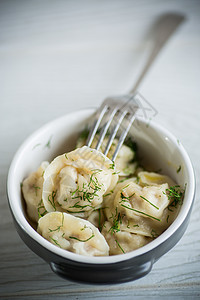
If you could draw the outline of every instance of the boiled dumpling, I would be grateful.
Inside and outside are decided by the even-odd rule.
[[[101,230],[102,227],[105,221],[105,218],[104,213],[102,208],[99,208],[99,209],[92,211],[88,218],[86,219],[89,221],[100,230]]]
[[[66,213],[58,212],[52,212],[47,214],[43,217],[39,219],[38,226],[38,231],[42,236],[53,244],[59,247],[78,254],[88,256],[107,256],[109,253],[109,247],[104,237],[95,226],[88,221],[71,215]]]
[[[44,174],[43,192],[42,196],[46,210],[49,212],[56,211],[56,210],[76,214],[76,216],[87,217],[94,209],[98,209],[101,205],[103,201],[103,195],[114,188],[118,179],[113,162],[100,152],[85,146],[69,153],[58,156],[50,163]]]
[[[48,162],[44,161],[40,166],[37,171],[32,173],[23,181],[22,186],[22,191],[26,204],[27,209],[27,213],[29,217],[32,221],[37,222],[40,216],[44,215],[46,211],[42,199],[43,179],[44,181],[43,175],[45,170],[49,164]]]
[[[114,255],[126,253],[139,248],[150,242],[153,239],[144,236],[128,232],[122,230],[116,231],[118,230],[113,229],[113,225],[109,222],[105,222],[102,232],[110,248],[109,255]]]
[[[157,236],[163,232],[169,225],[169,224],[174,218],[174,213],[168,210],[167,206],[171,203],[166,193],[166,189],[169,187],[167,183],[159,185],[145,186],[143,187],[136,183],[137,178],[132,178],[118,184],[114,190],[113,194],[112,194],[105,198],[105,212],[107,219],[113,224],[117,223],[120,229],[127,232],[134,233],[146,236],[153,237]]]
[[[137,162],[134,161],[135,156],[135,152],[130,147],[125,144],[123,144],[120,149],[118,154],[115,160],[116,170],[119,176],[128,176],[134,173],[137,167]],[[119,141],[115,138],[113,142],[107,155],[109,159],[111,159],[114,153],[116,146],[117,145]],[[85,144],[86,140],[85,135],[84,137],[80,137],[77,142],[77,148],[81,147]],[[103,153],[107,144],[108,140],[108,137],[105,137],[102,144],[99,150]],[[91,145],[91,148],[95,148],[96,145],[98,140],[99,135],[96,135]]]
[[[174,186],[175,184],[175,182],[168,176],[167,175],[163,175],[153,172],[152,172],[143,171],[138,173],[139,184],[142,186],[153,185],[160,185],[166,183],[168,183],[169,186]]]
[[[130,184],[123,186],[122,190],[118,191],[114,200],[114,205],[124,211],[127,216],[132,217],[136,215],[146,217],[155,220],[159,220],[163,213],[163,211],[169,204],[169,200],[165,192],[168,187],[168,184],[164,184],[156,186],[147,186],[143,187],[133,182],[128,183]]]

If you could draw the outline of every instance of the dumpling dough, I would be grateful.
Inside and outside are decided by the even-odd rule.
[[[166,183],[168,183],[169,186],[174,186],[175,184],[175,183],[169,176],[165,175],[163,175],[153,172],[152,172],[143,171],[138,173],[139,184],[142,186],[155,185],[160,185]]]
[[[112,224],[106,221],[103,227],[102,233],[107,241],[108,244],[110,248],[110,252],[109,253],[110,255],[114,255],[126,253],[139,248],[150,242],[152,239],[144,236],[124,231],[121,230],[117,231],[114,230],[114,233],[112,230]]]
[[[39,219],[38,226],[38,231],[42,236],[53,244],[59,247],[75,253],[87,256],[107,256],[109,253],[109,247],[104,237],[95,226],[88,221],[71,215],[66,213],[56,212],[52,212],[47,214],[43,217]]]
[[[116,221],[121,230],[132,233],[134,233],[150,237],[155,237],[161,234],[170,224],[174,218],[175,214],[167,209],[170,202],[166,193],[166,189],[169,187],[167,183],[165,183],[158,185],[145,186],[143,187],[136,183],[136,178],[126,180],[122,183],[117,184],[116,188],[114,189],[114,193],[107,197],[105,197],[105,213],[107,218],[112,224],[116,225]]]
[[[32,173],[23,181],[22,186],[22,192],[26,203],[27,209],[27,213],[29,217],[32,221],[37,222],[39,218],[39,216],[41,216],[46,212],[42,199],[43,179],[44,181],[43,175],[45,170],[49,164],[47,161],[44,161],[40,166],[37,171]]]
[[[43,194],[42,195],[45,207],[48,212],[59,211],[64,211],[70,213],[74,213],[78,216],[82,217],[86,217],[95,209],[99,208],[103,201],[103,195],[114,188],[118,179],[113,162],[100,152],[85,146],[69,153],[58,156],[49,165],[44,174]]]
[[[134,173],[137,167],[137,162],[133,162],[134,156],[135,158],[135,153],[131,148],[124,144],[123,144],[120,149],[115,161],[116,166],[116,170],[119,176],[128,176]],[[118,139],[114,139],[107,156],[111,159],[114,153],[116,146],[118,143]],[[102,144],[99,150],[103,153],[107,144],[108,140],[108,137],[105,137]],[[81,137],[80,137],[77,142],[77,148],[82,147],[85,143],[86,139]],[[96,135],[91,145],[91,148],[95,148],[99,136],[97,135]]]

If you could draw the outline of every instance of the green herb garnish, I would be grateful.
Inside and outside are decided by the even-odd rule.
[[[61,246],[55,239],[50,236],[49,237],[55,244],[61,248],[63,248]]]
[[[121,192],[120,196],[122,200],[121,199],[120,204],[121,202],[125,202],[130,201],[130,200],[132,197],[132,195],[133,197],[135,193],[134,193],[129,196],[125,196],[123,192]]]
[[[116,238],[115,241],[120,249],[121,249],[121,250],[124,254],[125,252],[117,240]]]
[[[155,217],[145,213],[141,211],[137,210],[133,208],[131,208],[123,204],[121,204],[121,206],[128,209],[136,212],[144,215],[149,217],[158,221],[162,221],[160,219],[156,218]]]
[[[151,236],[154,238],[158,237],[158,233],[153,229],[151,231]]]
[[[35,193],[37,197],[37,191],[41,189],[41,187],[33,185],[33,188],[35,189]]]
[[[113,169],[114,171],[115,165],[114,160],[111,165],[110,163],[110,165],[109,169]]]
[[[116,211],[114,216],[113,213],[111,217],[113,220],[113,225],[110,227],[109,232],[111,232],[113,234],[119,231],[120,231],[120,225],[122,224],[122,220],[124,216],[125,215],[121,215],[120,212],[118,214],[117,208],[116,206]]]
[[[183,201],[184,193],[185,193],[185,189],[181,189],[179,184],[174,186],[169,187],[171,188],[166,189],[166,194],[164,191],[163,194],[167,195],[168,198],[171,202],[168,207],[169,210],[172,211],[174,211],[171,209],[172,207],[177,208],[177,205],[182,205]]]
[[[61,227],[63,227],[64,219],[64,215],[62,212],[62,220],[61,225],[57,226],[57,228],[56,229],[52,229],[48,228],[49,229],[49,233],[50,232],[58,231],[59,232]]]
[[[100,185],[97,178],[95,175],[100,172],[103,171],[98,169],[94,171],[90,177],[90,179],[88,184],[86,187],[86,184],[83,184],[82,189],[79,188],[79,186],[71,193],[72,197],[72,199],[81,199],[81,200],[90,202],[95,198],[93,197],[98,197],[98,196],[97,192],[101,190],[101,183]],[[87,190],[89,189],[92,189],[92,191]],[[82,208],[89,206],[87,205],[83,207]],[[73,206],[69,208],[76,207],[74,206]],[[75,204],[76,205],[78,202],[75,203]],[[93,208],[92,205],[91,207]],[[80,206],[79,207],[80,209]]]
[[[47,212],[47,210],[46,210],[44,205],[42,199],[41,200],[38,204],[37,211],[38,211],[38,215],[39,219],[44,216]],[[40,211],[41,209],[42,211],[43,212]]]
[[[48,196],[48,200],[56,212],[55,199],[57,191],[56,189],[56,191],[52,191],[52,193]]]
[[[158,207],[151,202],[147,199],[144,197],[140,195],[140,199],[141,198],[146,201],[151,205],[157,209],[159,210],[159,207]]]
[[[70,236],[68,237],[71,239],[72,239],[82,242],[86,242],[93,238],[95,236],[93,232],[92,235],[88,238],[83,240],[76,237]]]
[[[51,142],[53,135],[51,135],[48,141],[45,145],[45,146],[43,147],[48,148],[50,149],[51,145]]]

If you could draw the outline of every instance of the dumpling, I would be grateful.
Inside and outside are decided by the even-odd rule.
[[[156,186],[148,186],[142,187],[134,182],[130,182],[129,184],[125,185],[122,189],[118,191],[114,200],[114,205],[124,211],[125,208],[126,215],[130,217],[137,216],[141,216],[149,218],[154,220],[158,220],[162,215],[163,211],[169,204],[169,200],[165,192],[168,187],[168,184],[164,184]]]
[[[39,219],[38,224],[38,231],[42,236],[53,244],[59,247],[78,254],[88,256],[107,256],[109,253],[109,247],[104,237],[95,226],[88,221],[71,215],[66,213],[58,212],[51,212]]]
[[[23,181],[22,186],[22,190],[23,196],[25,200],[27,209],[27,213],[29,217],[32,221],[37,222],[39,218],[39,216],[41,216],[45,214],[46,210],[43,203],[42,198],[43,181],[44,181],[43,175],[45,170],[49,164],[47,161],[44,161],[40,166],[37,171],[32,173]]]
[[[115,160],[116,168],[116,172],[117,172],[119,176],[128,176],[134,173],[137,167],[138,164],[135,160],[134,162],[135,154],[134,150],[125,144],[123,144],[120,149],[118,154]],[[114,153],[116,146],[118,143],[118,139],[114,139],[107,156],[111,159]],[[77,148],[82,147],[85,143],[86,139],[85,134],[82,138],[82,136],[78,139],[77,144]],[[103,153],[107,144],[108,140],[108,137],[105,137],[102,144],[99,150]],[[99,136],[97,135],[96,135],[91,145],[91,148],[95,148]]]
[[[84,217],[88,217],[92,211],[99,208],[103,201],[103,195],[114,188],[118,179],[118,176],[115,171],[115,167],[113,162],[100,152],[85,146],[69,153],[58,156],[49,165],[44,174],[44,180],[42,197],[44,202],[45,207],[48,212],[57,211],[55,210],[76,214],[76,216]]]
[[[166,183],[168,183],[169,186],[174,186],[175,184],[175,183],[169,176],[165,175],[163,175],[153,172],[152,172],[143,171],[138,173],[139,184],[142,186],[153,185],[158,185]]]
[[[139,248],[150,242],[153,239],[141,235],[128,232],[120,230],[116,230],[110,222],[105,222],[102,232],[108,244],[110,249],[109,253],[110,255],[114,255],[126,253]]]
[[[118,184],[114,190],[114,193],[108,197],[105,201],[105,212],[107,219],[113,224],[117,223],[120,229],[121,230],[132,233],[135,233],[146,236],[153,237],[160,235],[169,225],[169,215],[171,220],[173,220],[172,213],[167,208],[170,202],[166,193],[166,189],[168,188],[168,184],[166,183],[160,185],[148,186],[143,187],[136,183],[136,179],[132,178]]]
[[[105,218],[104,213],[102,208],[99,208],[99,209],[92,211],[88,218],[86,219],[89,221],[100,230],[101,230],[103,225],[105,221]]]

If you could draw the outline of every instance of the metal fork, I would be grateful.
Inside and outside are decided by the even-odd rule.
[[[123,129],[111,160],[114,161],[128,133],[131,126],[134,121],[136,116],[136,112],[139,107],[136,98],[136,94],[132,95],[127,95],[116,98],[108,98],[105,100],[103,102],[96,112],[95,116],[95,120],[88,136],[86,143],[86,145],[90,147],[98,130],[100,130],[97,143],[95,147],[98,151],[101,146],[106,134],[107,134],[109,127],[112,130],[109,134],[109,138],[104,151],[104,154],[107,155],[110,148],[122,122],[126,120],[126,126],[123,126]],[[117,123],[111,128],[111,124]],[[99,125],[103,122],[102,126]],[[117,119],[117,122],[114,120]]]
[[[125,121],[122,132],[119,137],[119,140],[112,157],[112,161],[114,161],[122,145],[123,144],[131,126],[136,118],[136,113],[140,107],[140,105],[136,98],[141,95],[135,91],[136,90],[149,69],[155,59],[164,45],[176,29],[184,20],[184,16],[177,14],[173,14],[169,13],[162,16],[158,21],[155,28],[154,32],[155,38],[154,47],[150,56],[142,72],[130,94],[123,96],[111,98],[107,98],[96,111],[95,120],[93,126],[92,126],[86,142],[86,145],[90,147],[92,143],[97,132],[100,131],[97,143],[95,147],[98,151],[101,146],[106,134],[107,134],[109,128],[111,127],[111,131],[109,134],[109,138],[103,153],[107,155],[113,141],[117,134],[121,124]],[[112,125],[117,117],[117,121],[115,126],[111,126]],[[100,127],[100,125],[103,121],[103,123]]]

